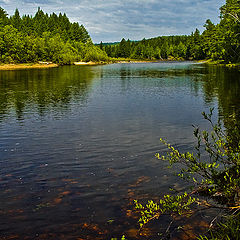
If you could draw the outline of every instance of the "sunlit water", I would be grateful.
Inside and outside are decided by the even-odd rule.
[[[0,71],[0,239],[110,239],[114,236],[118,237],[123,233],[127,234],[129,239],[136,239],[134,231],[137,227],[137,220],[132,218],[133,200],[138,199],[143,202],[147,199],[159,197],[168,192],[169,187],[174,187],[180,191],[186,187],[174,174],[174,170],[168,169],[167,164],[155,159],[155,152],[164,153],[166,149],[159,142],[160,136],[184,151],[192,151],[194,142],[192,124],[209,129],[209,125],[201,116],[201,111],[207,111],[211,107],[215,107],[214,118],[238,115],[240,82],[240,73],[236,70],[230,70],[219,67],[210,67],[189,62],[163,62],[161,63],[119,64],[100,66],[66,66],[52,69],[7,71]]]

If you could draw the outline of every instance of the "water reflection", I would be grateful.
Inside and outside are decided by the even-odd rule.
[[[193,148],[192,124],[206,126],[201,117],[201,112],[212,106],[218,107],[221,115],[226,119],[228,115],[237,114],[239,102],[239,72],[222,68],[186,63],[170,63],[150,64],[120,64],[92,67],[67,66],[55,69],[0,72],[0,165],[0,235],[6,239],[110,239],[125,233],[133,239],[137,238],[137,223],[133,213],[133,199],[145,200],[149,198],[157,198],[168,191],[169,186],[182,190],[185,187],[164,164],[155,160],[154,153],[166,150],[159,144],[159,136],[166,139],[184,151]],[[157,232],[149,232],[155,236],[150,239],[158,239]],[[150,238],[142,236],[142,240]]]
[[[53,108],[60,112],[66,111],[70,106],[72,102],[86,103],[89,92],[92,86],[92,82],[95,77],[104,78],[102,68],[98,67],[86,67],[76,70],[76,67],[65,67],[61,68],[40,70],[36,69],[24,71],[0,71],[0,118],[2,118],[14,109],[17,119],[23,119],[25,111],[28,111],[26,105],[36,108],[39,115],[43,116]],[[150,79],[167,79],[167,82],[162,82],[165,88],[167,83],[171,88],[172,84],[176,87],[181,87],[183,84],[182,79],[187,83],[196,96],[204,91],[205,104],[214,103],[217,97],[219,103],[221,116],[239,116],[239,105],[240,101],[239,90],[239,70],[229,69],[222,67],[212,66],[194,65],[186,66],[178,65],[174,68],[169,68],[167,64],[161,66],[154,64],[150,67],[145,67],[143,63],[136,67],[129,64],[123,64],[119,67],[114,67],[110,73],[112,75],[118,75],[120,72],[122,88],[123,93],[127,91],[131,88],[132,79],[137,79],[146,78],[151,80],[143,82],[145,87],[151,87],[155,83]],[[168,80],[171,79],[178,79],[178,82]]]
[[[24,114],[27,112],[36,110],[39,115],[43,116],[53,109],[54,111],[63,112],[70,108],[71,102],[82,104],[86,103],[89,92],[91,88],[93,79],[101,74],[98,68],[86,67],[79,69],[76,67],[69,67],[67,66],[59,68],[39,70],[39,69],[12,71],[0,71],[0,119],[7,115],[12,111],[15,111],[17,119],[21,120],[24,119]]]
[[[239,69],[231,69],[223,67],[217,66],[205,66],[206,73],[202,77],[202,81],[204,82],[203,87],[204,94],[206,103],[213,102],[217,99],[219,107],[219,115],[224,121],[226,125],[231,125],[234,123],[240,125],[240,94],[239,96],[240,90],[240,73]]]

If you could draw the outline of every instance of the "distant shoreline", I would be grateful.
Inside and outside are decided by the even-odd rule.
[[[109,63],[107,62],[94,62],[91,61],[87,62],[74,62],[73,65],[79,66],[83,66],[88,65],[86,66],[92,65],[90,66],[99,65],[104,65]]]
[[[12,70],[29,69],[37,69],[50,68],[57,67],[60,65],[52,63],[48,64],[32,63],[28,63],[22,64],[22,63],[20,64],[4,64],[0,65],[0,70]]]
[[[54,63],[43,62],[41,63],[24,63],[6,64],[0,64],[0,71],[3,70],[12,70],[31,69],[43,69],[57,67],[62,66]],[[152,60],[139,60],[129,59],[123,60],[125,59],[119,59],[121,60],[117,60],[106,62],[91,62],[93,61],[87,62],[76,62],[72,63],[72,65],[81,66],[93,66],[109,64],[122,63],[145,63],[156,62],[160,62],[162,61]]]
[[[117,60],[117,59],[112,60],[114,61],[106,62],[91,62],[93,61],[87,62],[75,62],[71,65],[82,66],[93,66],[109,64],[134,63],[158,63],[166,61],[172,62],[177,61],[186,61],[184,60],[175,60],[171,59],[161,60],[143,60],[125,59],[127,60],[121,59]],[[26,63],[6,64],[0,64],[0,71],[3,70],[12,70],[31,69],[43,69],[57,67],[62,66],[57,64],[44,62],[45,63]],[[229,67],[239,67],[240,65],[240,64],[224,64],[219,62],[215,62],[210,60],[201,60],[197,61],[194,61],[201,64],[215,65],[219,65]]]

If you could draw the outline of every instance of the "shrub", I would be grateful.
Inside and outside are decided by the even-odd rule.
[[[160,138],[160,140],[168,149],[166,157],[158,153],[156,155],[157,159],[168,161],[170,167],[176,164],[180,164],[181,168],[177,175],[191,183],[191,187],[188,192],[184,193],[183,195],[165,196],[158,202],[148,201],[148,203],[143,205],[135,201],[136,208],[140,213],[139,223],[141,228],[153,219],[157,219],[163,214],[167,213],[171,215],[175,214],[180,215],[187,212],[190,213],[190,208],[193,203],[198,203],[198,205],[204,205],[210,208],[221,208],[227,210],[229,215],[231,214],[231,210],[236,210],[235,213],[240,209],[239,202],[240,204],[240,133],[237,125],[233,125],[225,132],[220,119],[215,125],[212,120],[213,109],[210,109],[209,115],[204,112],[202,114],[205,119],[212,125],[212,132],[202,131],[197,127],[194,127],[194,136],[196,137],[197,143],[195,147],[195,153],[188,152],[182,153],[164,140]],[[193,193],[203,194],[214,200],[219,204],[210,203],[192,197]],[[236,219],[239,223],[239,215]]]

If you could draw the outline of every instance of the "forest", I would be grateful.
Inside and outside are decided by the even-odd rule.
[[[79,23],[71,23],[65,13],[57,15],[53,13],[49,15],[45,13],[39,8],[34,16],[26,15],[21,16],[17,8],[13,16],[8,17],[8,15],[4,9],[0,7],[0,62],[5,63],[26,63],[30,62],[33,63],[39,61],[49,61],[60,64],[69,64],[75,61],[106,61],[108,58],[106,53],[93,44],[91,39],[87,31],[83,25],[79,25]]]
[[[50,14],[45,13],[39,8],[34,16],[26,15],[21,16],[17,8],[14,15],[9,17],[5,10],[0,7],[0,62],[5,63],[22,63],[42,61],[49,61],[60,64],[70,64],[76,61],[86,61],[105,62],[111,60],[111,58],[121,58],[159,60],[165,59],[186,60],[198,60],[209,59],[216,61],[227,63],[240,63],[240,0],[227,0],[225,5],[220,8],[220,22],[215,25],[209,18],[204,25],[205,29],[202,34],[197,28],[191,35],[175,36],[162,36],[150,39],[144,39],[140,41],[133,41],[122,39],[120,43],[102,43],[94,45],[85,27],[76,22],[71,23],[66,15],[61,13],[58,15],[54,13]]]
[[[197,60],[210,59],[214,61],[220,61],[228,63],[236,63],[240,62],[240,0],[227,0],[225,5],[220,8],[220,22],[216,25],[212,23],[210,19],[206,20],[205,29],[202,34],[197,28],[190,36],[163,36],[150,39],[144,39],[137,42],[126,40],[123,38],[121,42],[117,44],[112,44],[100,43],[100,48],[106,52],[109,57],[119,58],[148,59],[152,60],[155,59]]]

